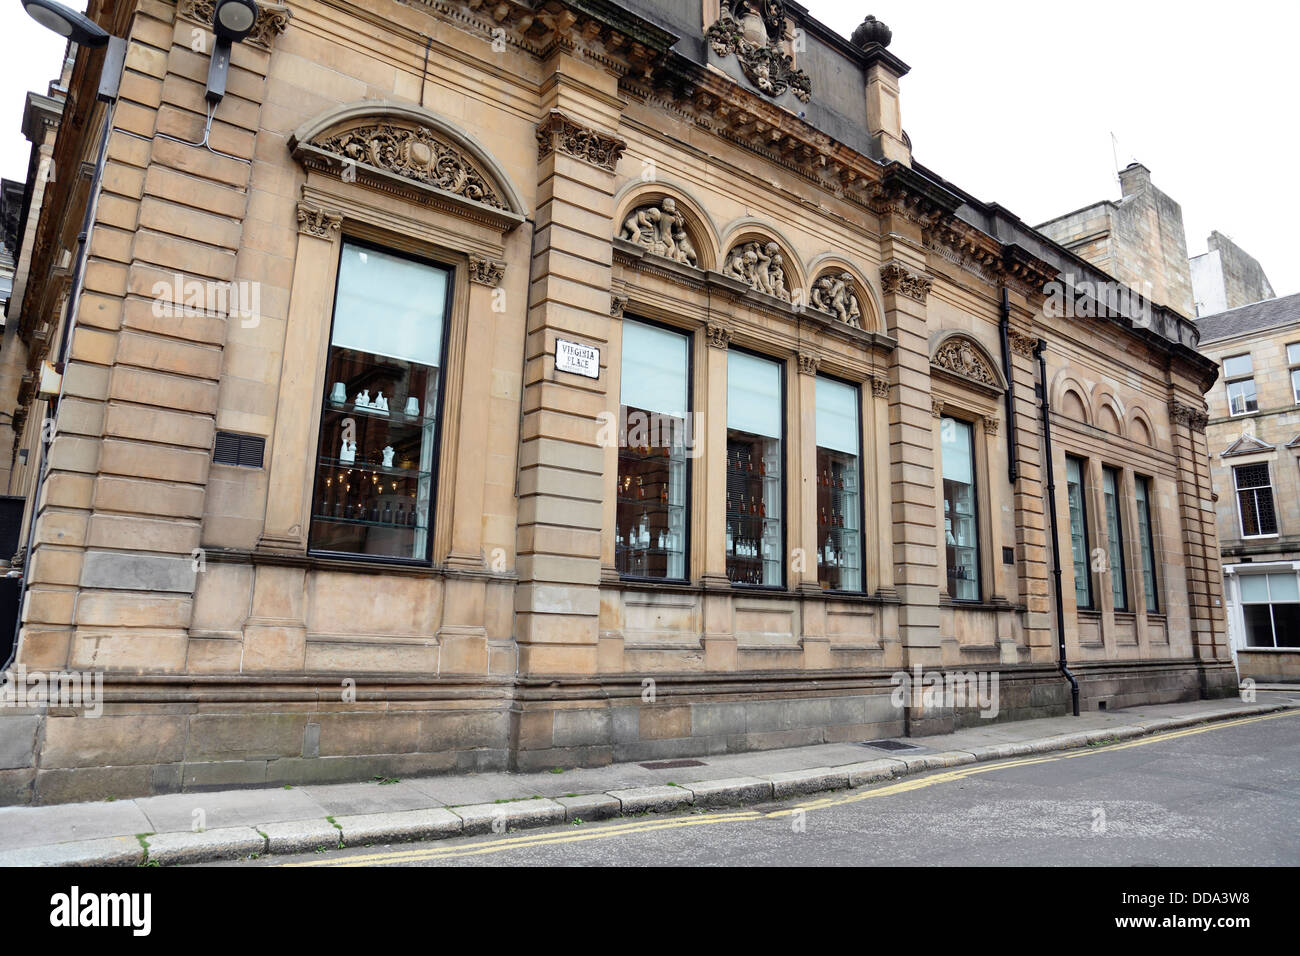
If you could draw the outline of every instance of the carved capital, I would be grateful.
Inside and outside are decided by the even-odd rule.
[[[269,50],[277,36],[285,31],[293,14],[286,4],[262,1],[258,6],[257,18],[252,30],[243,41]],[[215,0],[180,0],[179,7],[180,16],[200,24],[211,30],[214,20]]]
[[[872,376],[870,380],[873,393],[877,398],[887,398],[889,394],[889,390],[890,386],[888,381],[878,376]]]
[[[343,217],[340,213],[322,208],[306,201],[300,201],[297,206],[297,217],[300,233],[331,241],[337,238],[340,231]]]
[[[1171,418],[1175,424],[1182,425],[1198,433],[1205,433],[1208,422],[1208,417],[1205,411],[1182,403],[1176,400],[1170,400],[1169,407]]]
[[[991,416],[983,416],[982,421],[985,434],[991,436],[995,436],[999,433],[1000,422],[998,418]]]
[[[1033,337],[1017,331],[1011,331],[1009,334],[1010,345],[1013,352],[1032,358],[1036,356],[1037,340]]]
[[[629,298],[625,295],[612,294],[611,297],[610,316],[616,318],[622,318]]]
[[[944,411],[944,406],[941,402],[932,400],[932,414],[934,418],[938,419],[943,417]]]
[[[728,349],[732,337],[732,333],[730,329],[722,325],[714,323],[709,323],[706,329],[707,340],[710,347],[724,350]]]
[[[881,267],[881,276],[883,291],[887,294],[898,294],[905,295],[924,304],[934,282],[930,279],[913,273],[897,263],[889,263]]]
[[[820,363],[820,357],[810,353],[799,352],[798,357],[798,367],[800,374],[811,375],[816,375],[818,371]]]
[[[569,155],[602,169],[613,172],[626,146],[625,141],[574,122],[558,110],[553,109],[537,128],[538,158],[542,159],[553,152]]]
[[[471,253],[468,257],[469,275],[470,281],[475,283],[498,288],[503,280],[506,267],[506,263],[477,255]]]

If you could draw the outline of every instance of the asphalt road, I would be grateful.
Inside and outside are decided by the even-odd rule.
[[[1086,750],[966,766],[855,790],[754,807],[629,818],[419,844],[375,847],[240,862],[235,866],[659,866],[663,865],[810,866],[1102,865],[1107,866],[1300,865],[1300,712],[1205,726]]]

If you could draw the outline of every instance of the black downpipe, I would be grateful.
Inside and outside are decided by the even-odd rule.
[[[1062,584],[1062,575],[1056,502],[1050,419],[1050,407],[1044,354],[1047,344],[1045,340],[1039,339],[1035,350],[1039,365],[1039,382],[1037,387],[1041,403],[1045,446],[1048,508],[1051,532],[1051,545],[1055,594],[1055,604],[1058,639],[1059,668],[1071,685],[1073,716],[1079,716],[1079,683],[1067,665]]]
[[[1013,484],[1018,480],[1019,472],[1016,445],[1016,415],[1014,374],[1011,361],[1009,338],[1010,306],[1008,290],[1003,285],[1001,293],[1000,333],[1003,369],[1007,384],[1005,396],[1007,427],[1006,431],[1009,481]]]

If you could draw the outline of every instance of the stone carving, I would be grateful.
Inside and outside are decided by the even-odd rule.
[[[1208,422],[1208,417],[1203,409],[1198,409],[1175,400],[1171,400],[1169,404],[1170,415],[1174,423],[1186,426],[1195,432],[1204,433]]]
[[[983,416],[982,421],[985,433],[990,436],[996,436],[999,430],[1000,422],[996,417],[988,416]]]
[[[932,414],[934,418],[938,419],[943,417],[944,411],[944,406],[941,402],[932,400]]]
[[[547,118],[542,121],[537,130],[539,160],[553,152],[561,152],[603,169],[613,172],[626,146],[625,141],[578,124],[559,111],[552,109]]]
[[[323,209],[307,202],[299,202],[297,208],[297,218],[300,232],[309,235],[328,240],[332,240],[341,228],[342,218],[341,214]]]
[[[610,316],[616,318],[622,318],[628,301],[628,296],[624,295],[612,294],[611,297]]]
[[[262,1],[258,6],[258,14],[253,29],[243,42],[249,42],[269,49],[276,37],[285,31],[292,16],[292,12],[285,4]],[[181,0],[179,11],[181,16],[200,23],[209,28],[214,23],[215,0]]]
[[[808,103],[811,98],[811,83],[807,74],[794,67],[793,60],[780,44],[788,38],[783,0],[723,0],[719,17],[706,31],[706,38],[715,54],[720,57],[735,55],[746,78],[763,93],[775,97],[791,90],[801,102]]]
[[[503,280],[506,264],[503,262],[479,256],[471,253],[468,257],[470,281],[476,283],[498,288]]]
[[[813,283],[810,294],[810,303],[816,309],[834,315],[841,322],[855,328],[861,328],[861,311],[852,274],[845,272],[835,273],[829,272],[824,274]]]
[[[891,263],[881,267],[882,288],[886,294],[897,293],[905,295],[924,303],[932,286],[932,280],[915,275],[896,263]]]
[[[887,398],[889,393],[889,382],[882,378],[872,375],[871,380],[872,389],[874,396],[882,398]]]
[[[1031,358],[1036,357],[1036,351],[1037,343],[1036,339],[1029,335],[1016,331],[1009,332],[1009,339],[1012,350],[1017,353]]]
[[[687,233],[685,217],[677,210],[674,199],[668,197],[655,204],[640,206],[633,210],[623,224],[620,237],[643,247],[653,253],[693,267],[697,266],[697,255]]]
[[[798,366],[800,374],[811,375],[816,375],[818,371],[820,363],[820,357],[809,353],[800,352],[798,355]]]
[[[788,302],[792,299],[785,280],[784,259],[776,242],[749,241],[734,247],[726,257],[724,274],[747,283],[753,290]]]
[[[709,346],[715,348],[724,350],[728,349],[731,340],[732,334],[731,330],[724,326],[713,323],[709,323],[706,328],[706,334]]]
[[[459,151],[441,140],[427,127],[408,128],[387,123],[359,127],[318,138],[313,145],[355,163],[360,163],[429,185],[455,195],[498,209],[507,209],[492,183]]]
[[[995,389],[1001,389],[1000,382],[992,369],[971,341],[963,336],[956,336],[943,343],[934,355],[933,364],[958,376]]]

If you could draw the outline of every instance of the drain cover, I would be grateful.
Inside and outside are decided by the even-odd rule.
[[[651,770],[662,770],[706,766],[707,764],[701,761],[688,759],[682,759],[680,760],[672,760],[643,763],[640,764],[643,768]]]
[[[869,747],[889,751],[899,751],[921,749],[916,745],[914,745],[890,739],[873,741],[861,742],[859,746]]]

